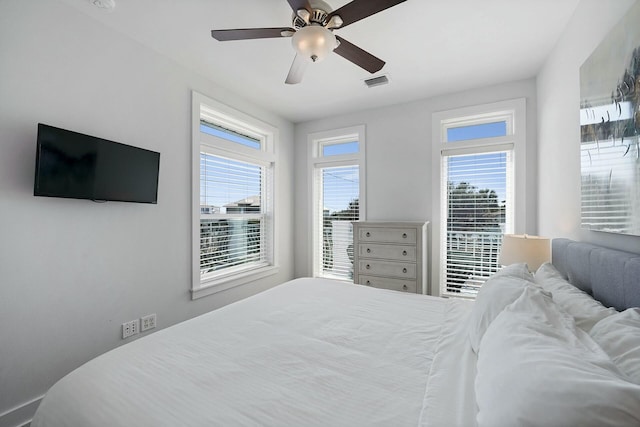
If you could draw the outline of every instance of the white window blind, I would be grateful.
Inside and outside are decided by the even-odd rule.
[[[268,202],[268,191],[264,190],[270,186],[264,184],[269,177],[270,170],[268,166],[218,156],[202,151],[200,155],[200,268],[201,279],[266,265],[268,261],[267,249],[271,246],[266,240],[271,233],[266,233],[267,222],[265,206]]]
[[[454,150],[443,150],[441,170],[441,194],[443,198],[441,218],[441,255],[440,276],[443,294],[474,296],[482,284],[492,274],[499,270],[498,257],[503,234],[511,232],[513,225],[513,157],[512,150],[491,152],[485,149],[473,154],[459,154]]]
[[[640,221],[633,214],[634,210],[633,203],[640,203],[633,189],[640,185],[640,176],[638,172],[638,149],[627,139],[610,139],[581,143],[581,225],[587,229],[630,234],[637,234],[640,230]]]
[[[317,270],[320,276],[341,279],[353,279],[353,239],[351,222],[359,220],[360,216],[359,198],[360,186],[358,165],[318,168],[316,172],[316,180],[320,196],[320,201],[317,205],[320,211],[315,216],[323,221],[320,227],[322,238],[318,239],[322,246],[318,251],[322,255],[316,258],[320,264]]]

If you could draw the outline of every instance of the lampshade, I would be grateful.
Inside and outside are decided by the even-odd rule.
[[[327,55],[337,47],[337,41],[335,35],[327,29],[318,25],[310,25],[302,28],[295,33],[292,38],[292,44],[298,53],[309,61],[316,62],[323,60]]]
[[[550,245],[550,239],[542,237],[525,235],[514,235],[506,234],[503,238],[502,246],[498,262],[502,265],[506,265],[524,262],[528,265],[530,271],[536,271],[544,262],[549,262],[551,258]]]

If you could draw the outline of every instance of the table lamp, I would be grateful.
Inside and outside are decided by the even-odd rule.
[[[543,237],[526,235],[504,234],[500,255],[498,262],[502,265],[506,265],[523,262],[527,264],[530,271],[535,272],[542,264],[551,260],[550,239]]]

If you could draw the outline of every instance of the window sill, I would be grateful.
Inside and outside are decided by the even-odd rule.
[[[273,275],[278,273],[279,269],[277,266],[266,266],[225,277],[212,279],[201,283],[199,287],[191,290],[193,300],[220,292],[239,286]]]

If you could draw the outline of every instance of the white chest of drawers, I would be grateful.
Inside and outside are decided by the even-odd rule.
[[[354,283],[375,287],[423,294],[427,294],[427,232],[428,222],[378,222],[360,221],[353,223],[354,253]]]

